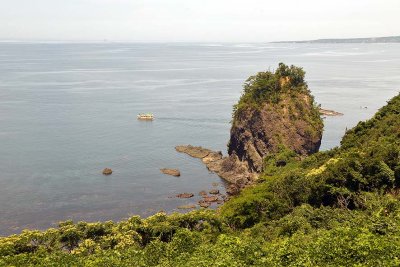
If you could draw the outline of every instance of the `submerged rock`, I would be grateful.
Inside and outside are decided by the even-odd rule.
[[[203,190],[204,191],[200,191],[199,193],[199,196],[207,196],[207,192]]]
[[[164,168],[159,170],[161,171],[161,172],[165,174],[174,176],[179,177],[181,174],[179,170],[177,169],[172,169]]]
[[[213,195],[219,194],[219,190],[217,189],[212,189],[214,190],[210,190],[209,193],[210,194],[215,194]]]
[[[195,194],[189,193],[182,193],[175,196],[178,198],[192,198],[194,195]]]
[[[106,168],[102,171],[103,175],[111,175],[112,173],[112,169],[108,168]]]
[[[203,199],[203,201],[208,202],[215,202],[219,200],[217,196],[204,196]]]

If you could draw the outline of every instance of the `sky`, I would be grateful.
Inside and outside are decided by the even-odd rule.
[[[400,0],[248,0],[54,0],[0,0],[0,40],[39,41],[103,41],[170,42],[256,42],[302,40],[325,38],[346,38],[400,35]]]

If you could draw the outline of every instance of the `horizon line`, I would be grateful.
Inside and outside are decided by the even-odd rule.
[[[105,38],[103,39],[83,40],[65,39],[0,39],[0,43],[147,43],[151,44],[152,43],[156,44],[165,43],[198,43],[223,44],[240,43],[245,44],[252,43],[250,44],[259,43],[283,43],[306,42],[316,41],[331,40],[336,40],[359,39],[376,39],[387,38],[400,37],[400,35],[391,35],[389,36],[383,36],[361,37],[357,37],[325,38],[310,39],[294,40],[262,41],[252,41],[248,42],[244,41],[191,41],[176,41],[154,40],[113,40]]]

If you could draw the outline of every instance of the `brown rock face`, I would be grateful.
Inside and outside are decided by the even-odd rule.
[[[222,178],[231,183],[242,185],[244,185],[248,183],[256,178],[256,174],[249,173],[248,168],[246,163],[240,161],[236,155],[233,155],[228,157],[224,157],[220,151],[216,152],[205,148],[188,145],[182,145],[174,147],[178,152],[185,153],[193,157],[201,159],[210,171],[214,172]]]
[[[231,135],[228,147],[228,154],[237,156],[240,161],[248,163],[249,172],[261,172],[263,169],[263,158],[270,153],[276,153],[283,146],[294,151],[301,156],[305,156],[317,152],[321,144],[322,132],[321,124],[310,122],[310,118],[315,117],[316,110],[313,106],[311,97],[307,95],[293,96],[283,96],[280,102],[274,104],[268,103],[264,105],[261,109],[249,108],[241,111],[234,120],[231,130]]]

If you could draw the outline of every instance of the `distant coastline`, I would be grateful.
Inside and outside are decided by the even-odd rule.
[[[385,37],[378,37],[358,38],[343,38],[337,39],[333,38],[327,39],[305,40],[301,41],[283,41],[271,42],[274,43],[400,43],[400,36],[389,36]]]

